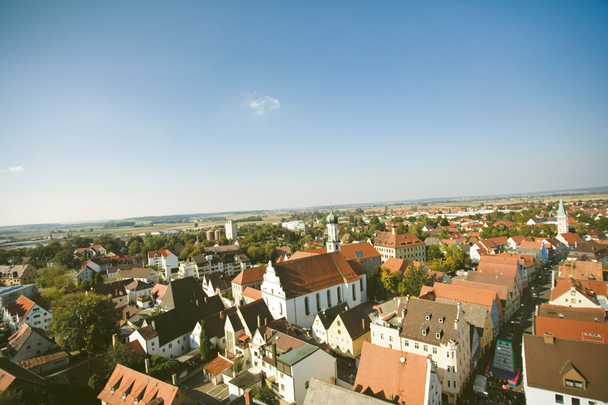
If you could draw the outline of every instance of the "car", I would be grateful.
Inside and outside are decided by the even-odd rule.
[[[532,296],[528,298],[529,303],[530,302],[534,302],[534,297]]]
[[[511,332],[506,335],[505,340],[510,341],[512,341],[514,336],[514,334],[515,333]]]
[[[524,314],[519,314],[516,318],[514,322],[518,325],[521,324],[524,318]]]

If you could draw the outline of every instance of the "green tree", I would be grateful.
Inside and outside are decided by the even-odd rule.
[[[419,296],[422,286],[430,285],[430,278],[429,273],[426,267],[422,264],[418,266],[411,262],[403,278],[402,285],[403,285],[402,290],[400,287],[399,294],[402,295]]]
[[[70,288],[74,286],[73,281],[73,277],[68,274],[68,269],[64,265],[52,266],[44,268],[39,271],[39,277],[36,282],[43,288],[56,288],[61,289],[66,288]]]
[[[112,335],[118,331],[118,323],[122,317],[119,311],[115,308],[115,304],[108,297],[90,293],[79,292],[73,294],[65,295],[55,301],[53,311],[53,316],[49,328],[49,332],[65,351],[86,351],[90,354],[97,350],[107,348]]]
[[[169,358],[156,355],[151,356],[151,364],[150,375],[155,378],[162,380],[166,380],[170,378],[174,374],[178,374],[180,370],[180,366],[178,362],[173,360]]]
[[[235,374],[236,375],[237,375],[243,370],[245,363],[243,356],[238,356],[234,361],[233,366],[233,370]]]
[[[443,251],[441,245],[435,244],[427,247],[426,257],[427,261],[431,261],[437,259],[442,259],[443,257]]]
[[[377,301],[381,301],[386,300],[388,295],[381,280],[382,270],[380,266],[376,266],[373,270],[372,273],[367,275],[367,288],[368,298]]]
[[[250,387],[253,397],[269,405],[273,405],[278,404],[277,396],[271,388],[265,385],[261,388],[254,386]]]
[[[72,267],[74,264],[74,255],[66,250],[61,250],[54,255],[54,259],[59,265],[67,267]]]
[[[201,327],[201,331],[199,337],[199,349],[201,356],[202,360],[206,362],[207,361],[211,360],[212,349],[212,345],[211,343],[205,327],[205,323],[202,319],[200,322]]]
[[[94,393],[100,393],[104,386],[104,382],[97,374],[93,374],[89,379],[88,381],[88,385]]]
[[[137,353],[118,341],[114,346],[109,348],[105,358],[106,368],[108,372],[108,376],[112,373],[118,363],[128,367],[137,362],[139,357]]]
[[[5,391],[0,391],[0,405],[17,405],[26,404],[23,400],[23,392],[15,389],[10,388]]]
[[[394,294],[398,293],[400,284],[403,283],[404,275],[400,271],[396,271],[392,273],[385,269],[382,273],[381,280],[383,285],[386,292],[390,294]]]

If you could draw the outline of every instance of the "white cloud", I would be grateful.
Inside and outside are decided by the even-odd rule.
[[[7,170],[12,173],[18,173],[25,172],[25,169],[21,166],[17,166],[15,167],[11,167]]]
[[[255,115],[262,115],[266,112],[271,111],[275,109],[280,109],[280,104],[278,100],[269,96],[265,96],[257,99],[253,99],[253,95],[249,95],[247,103],[248,106],[253,109]]]

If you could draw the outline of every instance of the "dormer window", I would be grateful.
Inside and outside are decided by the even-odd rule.
[[[440,315],[438,318],[438,322],[441,324],[443,324],[445,320],[445,316]]]
[[[426,313],[425,316],[425,320],[428,321],[431,319],[431,313]]]
[[[443,332],[442,328],[437,328],[436,331],[436,339],[441,339]]]
[[[582,389],[584,389],[584,383],[581,381],[577,380],[565,379],[565,386],[568,387]]]
[[[427,336],[427,335],[429,328],[427,325],[424,325],[422,328],[422,334],[423,336]]]

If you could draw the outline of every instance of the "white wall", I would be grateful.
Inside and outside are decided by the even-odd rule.
[[[306,382],[310,383],[313,377],[326,382],[330,382],[330,377],[336,377],[336,370],[337,368],[336,359],[322,350],[318,350],[292,367],[293,387],[295,395],[295,400],[298,405],[302,405],[308,390],[305,386]]]

